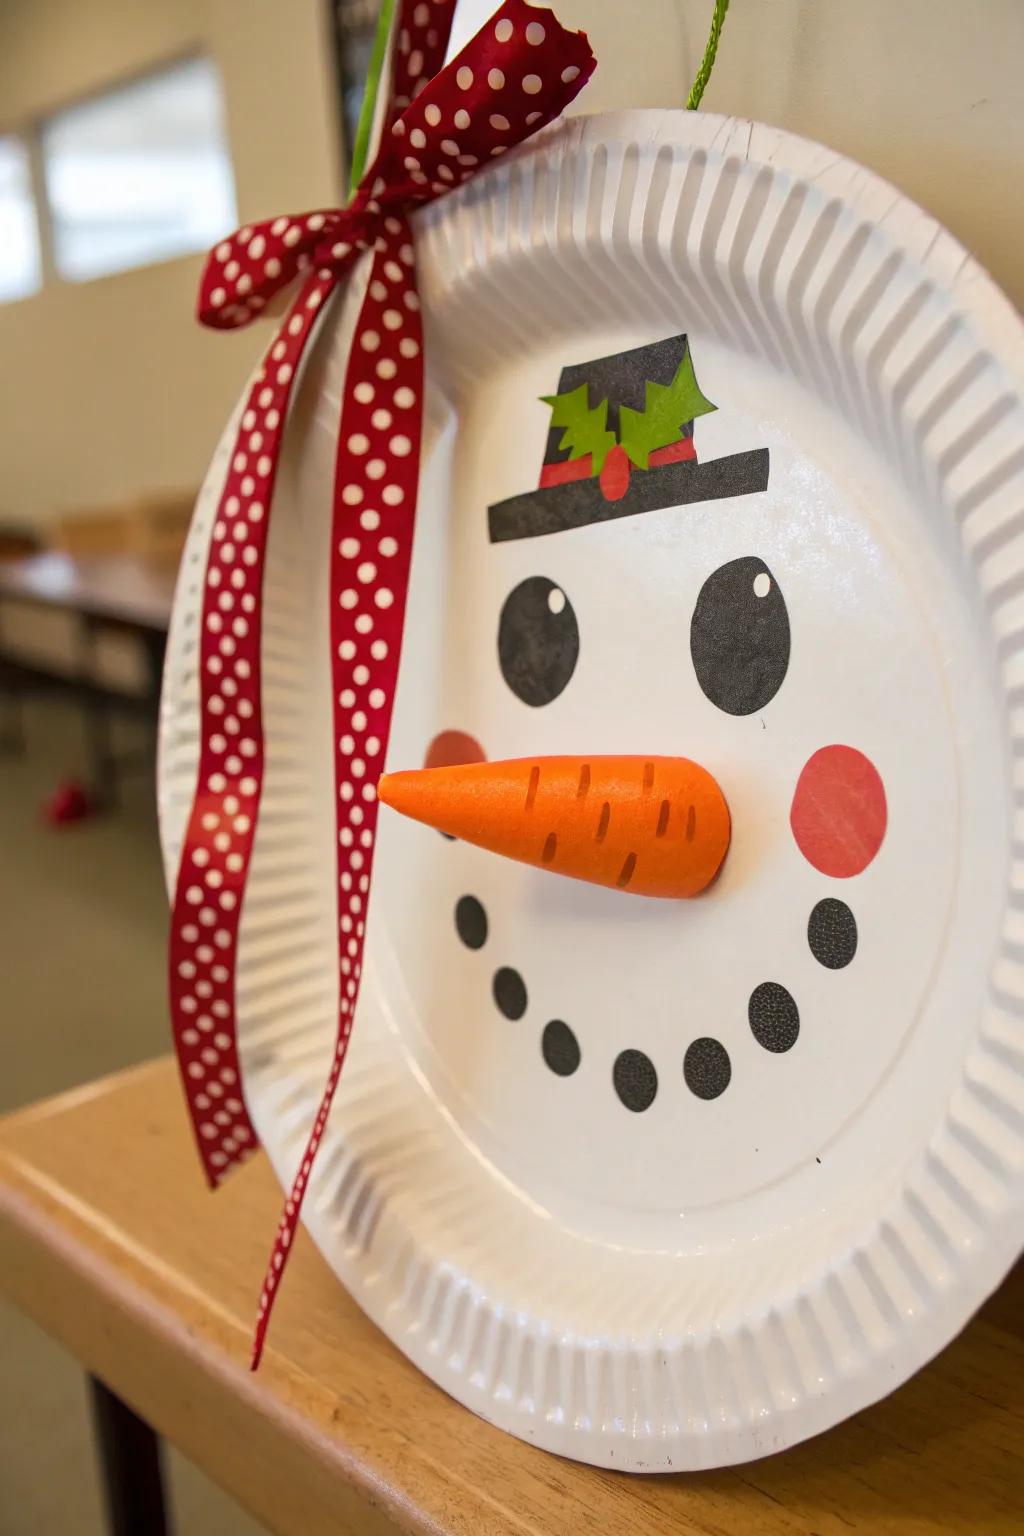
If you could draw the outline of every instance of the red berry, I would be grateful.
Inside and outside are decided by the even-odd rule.
[[[599,476],[601,490],[606,500],[616,501],[622,498],[628,490],[631,468],[629,458],[621,445],[616,444],[609,452]]]

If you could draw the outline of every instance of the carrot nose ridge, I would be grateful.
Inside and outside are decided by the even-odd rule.
[[[681,898],[699,895],[716,876],[729,846],[731,827],[729,808],[715,777],[699,764],[677,757],[572,755],[481,762],[384,774],[378,782],[379,801],[408,817],[500,855],[562,875],[643,896]]]

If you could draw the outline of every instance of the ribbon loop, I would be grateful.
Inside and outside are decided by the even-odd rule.
[[[243,327],[258,317],[265,305],[313,265],[340,275],[350,265],[353,254],[373,243],[366,219],[347,210],[328,209],[301,215],[283,216],[244,227],[220,242],[208,256],[201,279],[197,313],[200,323],[215,329],[228,330]]]
[[[310,1138],[279,1227],[259,1306],[254,1354],[256,1363],[344,1058],[358,998],[375,841],[377,776],[383,771],[399,664],[416,507],[423,408],[422,335],[409,214],[419,205],[449,191],[561,113],[595,68],[585,34],[565,32],[550,11],[508,0],[451,64],[441,68],[455,0],[401,0],[393,81],[380,150],[349,206],[248,225],[216,246],[203,272],[198,308],[201,323],[223,330],[247,325],[283,289],[303,278],[288,314],[263,358],[245,402],[209,545],[200,620],[200,758],[195,796],[183,846],[171,922],[170,989],[175,1045],[202,1163],[212,1185],[253,1150],[257,1139],[244,1102],[237,1043],[235,978],[239,925],[263,784],[264,748],[261,697],[262,586],[269,517],[287,411],[305,347],[333,289],[362,252],[374,253],[346,372],[336,459],[329,575],[336,825],[339,1005],[335,1056]]]
[[[551,12],[540,10],[522,0],[509,0],[439,75],[426,82],[384,136],[378,156],[368,175],[381,183],[380,201],[387,206],[414,205],[447,193],[559,115],[593,70],[594,60],[585,34],[564,31]]]

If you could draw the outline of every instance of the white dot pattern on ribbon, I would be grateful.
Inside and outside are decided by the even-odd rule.
[[[528,135],[530,129],[559,115],[572,93],[565,89],[582,73],[577,58],[588,58],[588,50],[576,34],[560,33],[554,25],[541,23],[524,0],[509,0],[443,74],[425,83],[422,94],[410,91],[410,105],[386,135],[377,169],[383,171],[387,189],[383,203],[406,205],[444,194],[471,176],[483,165]],[[413,56],[398,54],[399,69]]]
[[[353,224],[347,211],[327,210],[319,213],[285,216],[254,226],[219,244],[208,258],[201,285],[200,314],[203,323],[219,329],[231,329],[250,323],[278,291],[306,271],[331,269],[336,277],[370,242],[367,229]],[[275,358],[275,371],[268,370],[268,382],[287,383],[292,365],[279,353]],[[292,317],[292,335],[299,335],[300,316]],[[311,294],[307,303],[315,309],[323,295]],[[254,459],[250,470],[261,474],[259,458]],[[342,229],[351,237],[343,241],[337,238]],[[258,454],[260,444],[245,444]]]
[[[403,0],[397,34],[398,42],[393,63],[392,108],[402,111],[425,89],[430,78],[441,68],[454,11],[454,0]]]
[[[383,768],[397,676],[415,515],[423,375],[419,308],[404,301],[415,294],[415,267],[402,258],[411,238],[405,218],[394,218],[378,241],[367,291],[354,333],[340,430],[331,547],[331,644],[334,717],[339,942],[354,931],[340,969],[339,1024],[335,1053],[321,1105],[277,1235],[270,1275],[289,1246],[347,1049],[362,970],[364,928],[377,818],[375,782]],[[261,1339],[273,1286],[262,1297],[256,1335]],[[404,410],[405,432],[391,430],[394,415]],[[387,324],[388,313],[401,313],[401,327]],[[387,559],[387,574],[371,553]],[[392,367],[381,371],[382,352]]]
[[[452,64],[440,70],[456,0],[401,0],[392,90],[381,151],[348,208],[281,217],[244,228],[212,252],[203,275],[199,318],[218,329],[244,325],[283,287],[302,275],[304,283],[249,392],[209,548],[201,622],[201,741],[199,781],[185,842],[172,920],[171,989],[176,1048],[202,1159],[211,1183],[251,1151],[256,1141],[241,1095],[234,1014],[234,980],[239,918],[262,785],[263,745],[260,703],[260,598],[267,526],[283,425],[303,349],[328,293],[361,251],[374,250],[372,273],[354,336],[339,439],[330,577],[338,868],[339,1026],[332,1068],[299,1171],[282,1216],[260,1302],[253,1358],[258,1361],[269,1315],[347,1048],[359,987],[377,811],[375,786],[386,751],[401,642],[416,501],[422,402],[422,340],[408,209],[448,191],[564,109],[594,65],[586,42],[520,0],[506,1]]]
[[[321,305],[308,303],[314,292],[322,302],[337,280],[330,272],[308,278],[254,379],[242,419],[242,433],[259,432],[267,461],[257,489],[248,471],[248,456],[241,448],[232,456],[208,550],[200,651],[201,745],[197,792],[184,844],[171,924],[170,963],[171,1009],[180,1066],[205,1170],[212,1185],[253,1151],[257,1140],[239,1092],[240,1074],[234,1019],[234,962],[240,911],[263,772],[258,614],[266,533],[265,505],[272,493],[274,468],[294,372]],[[236,1109],[223,1108],[212,1118],[202,1103],[229,1094]],[[233,615],[235,603],[253,618]],[[283,363],[289,369],[283,381],[277,381]],[[222,633],[229,618],[232,635]]]

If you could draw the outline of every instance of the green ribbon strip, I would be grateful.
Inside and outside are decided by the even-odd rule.
[[[354,194],[365,172],[376,106],[380,88],[387,45],[396,0],[383,0],[380,12],[368,69],[351,162],[350,183],[350,195]]]

